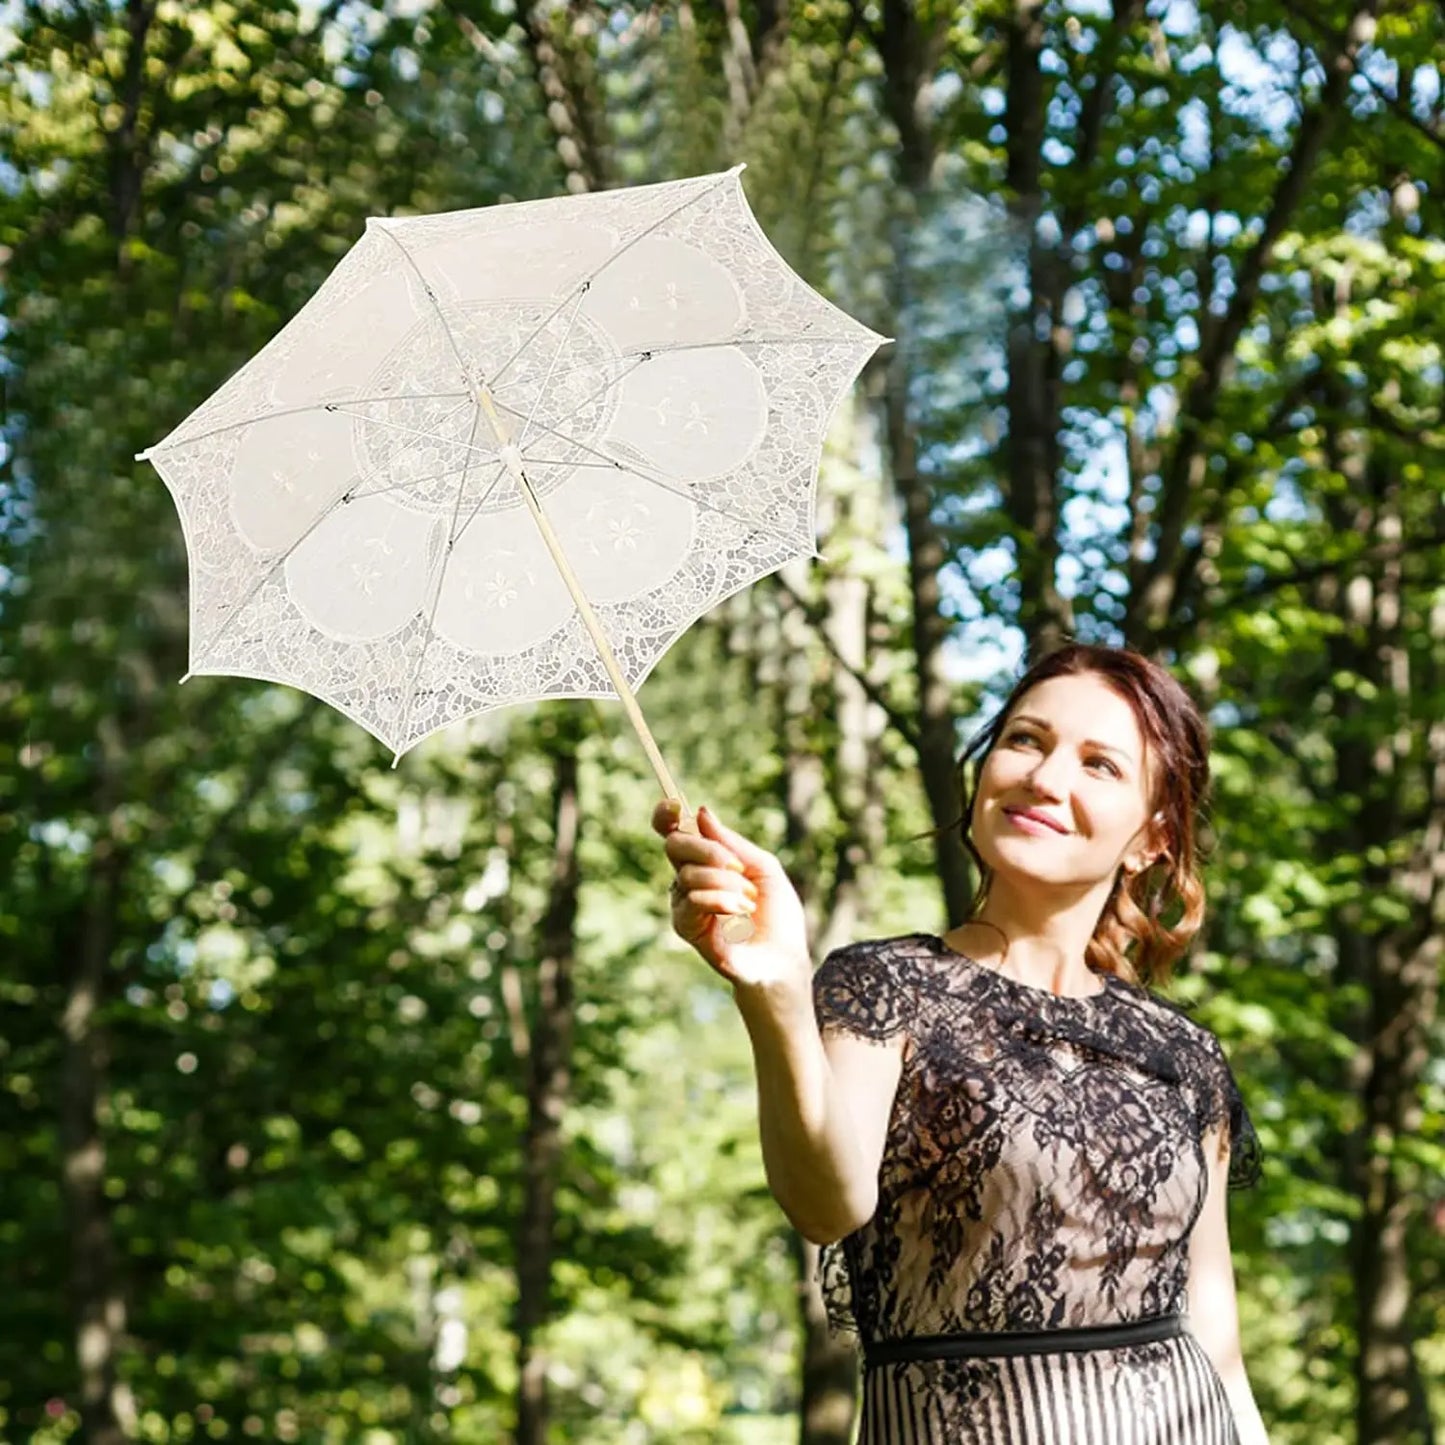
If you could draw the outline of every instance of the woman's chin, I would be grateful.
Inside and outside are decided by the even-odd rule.
[[[985,861],[995,879],[1005,881],[1010,888],[1019,891],[1063,890],[1073,892],[1093,886],[1090,880],[1081,880],[1070,871],[1042,866],[1036,856],[1030,856],[1028,849],[1005,846],[996,850],[992,859],[985,856]]]
[[[1054,878],[1062,875],[1060,851],[1052,839],[1036,835],[1015,834],[993,840],[993,846],[986,851],[980,850],[986,864],[995,872],[1005,870],[1043,878]]]

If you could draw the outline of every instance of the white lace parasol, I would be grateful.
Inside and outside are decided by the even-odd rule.
[[[376,218],[306,306],[265,348],[163,440],[145,452],[175,497],[190,563],[190,674],[241,675],[298,686],[342,711],[401,755],[434,730],[493,708],[551,697],[621,697],[669,796],[678,796],[631,695],[686,626],[743,587],[815,548],[814,483],[830,414],[882,339],[810,289],[771,247],[745,201],[736,168],[724,173],[624,190],[411,218]]]

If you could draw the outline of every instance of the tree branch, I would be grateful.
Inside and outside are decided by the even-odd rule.
[[[1230,371],[1234,350],[1256,301],[1260,284],[1278,241],[1303,198],[1308,178],[1342,109],[1354,65],[1354,56],[1373,31],[1373,14],[1378,0],[1367,0],[1355,12],[1328,70],[1329,75],[1318,103],[1302,117],[1286,169],[1278,182],[1260,237],[1241,262],[1229,307],[1217,323],[1203,325],[1195,374],[1183,400],[1178,439],[1163,480],[1153,559],[1132,570],[1125,622],[1126,635],[1134,635],[1158,626],[1169,612],[1176,582],[1178,555],[1191,498],[1199,482],[1206,430],[1216,416],[1219,397]]]
[[[883,710],[891,725],[916,753],[921,752],[919,735],[909,718],[884,695],[873,681],[855,668],[837,649],[825,626],[827,619],[824,609],[797,593],[779,574],[775,574],[773,580],[786,601],[798,609],[824,644],[833,658],[858,684],[869,699]]]
[[[1230,459],[1224,475],[1210,497],[1199,520],[1199,537],[1183,550],[1175,575],[1171,606],[1171,620],[1164,622],[1154,635],[1171,648],[1177,644],[1186,628],[1179,618],[1184,606],[1194,600],[1207,538],[1225,522],[1229,500],[1245,469],[1244,458],[1236,452]],[[1319,375],[1315,370],[1299,375],[1279,399],[1261,433],[1263,437],[1279,436],[1288,430],[1290,418],[1307,399],[1311,388],[1318,383]]]
[[[1088,203],[1097,199],[1097,191],[1090,185],[1090,173],[1098,154],[1100,138],[1109,110],[1120,51],[1130,27],[1142,9],[1144,0],[1113,0],[1113,19],[1090,71],[1094,78],[1094,85],[1081,106],[1074,147],[1075,163],[1069,174],[1075,188],[1075,200],[1063,211],[1060,248],[1067,251],[1069,241],[1081,228]]]
[[[1340,557],[1306,563],[1287,573],[1273,574],[1228,596],[1209,600],[1210,617],[1252,605],[1291,586],[1307,584],[1359,564],[1402,560],[1428,550],[1445,549],[1445,526],[1426,537],[1409,537],[1379,545],[1349,557]]]
[[[590,4],[573,5],[548,13],[538,0],[520,7],[520,19],[528,53],[546,101],[546,114],[556,138],[556,148],[565,170],[568,190],[574,193],[600,190],[611,183],[604,133],[604,120],[592,84],[595,63],[589,46],[599,22]]]
[[[155,15],[155,5],[144,0],[129,0],[126,15],[128,40],[120,89],[122,100],[120,124],[112,131],[102,131],[109,152],[112,235],[117,244],[117,272],[123,281],[129,275],[130,263],[126,245],[140,197],[142,180],[147,164],[148,137],[142,134],[140,116],[145,87],[147,38]]]
[[[859,13],[856,5],[849,10],[836,44],[832,49],[832,59],[814,127],[811,159],[799,209],[804,227],[799,246],[799,269],[805,277],[812,274],[812,249],[814,237],[821,228],[818,194],[823,177],[829,117],[841,91],[841,81],[847,67],[853,38],[859,24]]]
[[[1359,76],[1370,88],[1395,114],[1432,144],[1445,152],[1445,136],[1426,122],[1414,115],[1405,99],[1384,89],[1368,72],[1357,64],[1352,53],[1347,58],[1353,73]],[[1331,38],[1329,26],[1293,0],[1280,0],[1281,8],[1322,37]]]

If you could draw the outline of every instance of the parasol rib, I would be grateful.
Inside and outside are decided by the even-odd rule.
[[[585,282],[578,290],[575,304],[562,337],[554,350],[545,376],[534,398],[531,412],[525,420],[521,435],[517,440],[518,450],[524,444],[529,430],[548,387],[552,381],[557,361],[573,330],[584,298],[590,287],[590,282]],[[604,385],[595,396],[608,388]]]
[[[167,439],[135,455],[136,461],[149,460],[160,451],[181,447],[242,427],[325,408],[338,402],[348,405],[364,405],[382,402],[466,400],[470,398],[470,393],[464,392],[447,393],[424,393],[367,397],[338,398],[331,401],[316,401],[243,418],[209,430],[174,440]]]
[[[698,507],[773,536],[790,545],[795,545],[796,539],[765,521],[739,513],[675,485],[670,479],[631,460],[623,461],[543,424],[539,430],[600,460],[595,465],[533,456],[521,458],[539,465],[606,468],[630,473]],[[333,404],[328,409],[345,416],[419,439],[445,441],[447,445],[491,457],[492,449],[420,431],[350,411]],[[485,500],[485,494],[468,515],[457,537],[461,535],[479,512]],[[809,555],[819,560],[825,559],[811,544]],[[520,419],[522,414],[504,405],[501,409]],[[381,495],[384,491],[402,489],[398,486],[363,495]]]
[[[438,299],[430,284],[422,273],[417,263],[407,249],[388,227],[379,225],[377,229],[394,244],[416,277],[431,304],[437,320],[441,326],[460,369],[463,382],[471,386],[473,380],[455,337],[442,310]]]
[[[740,163],[718,177],[709,185],[701,188],[661,217],[640,230],[610,253],[597,269],[578,283],[576,288],[585,292],[603,272],[642,240],[669,222],[686,209],[712,193],[729,180],[734,178],[746,167]],[[548,315],[528,338],[521,343],[513,354],[489,380],[489,386],[493,388],[567,303],[570,292]]]
[[[406,481],[362,492],[353,492],[352,500],[361,500],[409,490],[431,482],[442,482],[454,476],[459,471],[465,471],[473,464],[469,458],[459,467],[452,467],[443,472],[409,479]]]
[[[457,489],[449,522],[447,539],[440,558],[430,603],[427,608],[423,638],[414,667],[403,698],[402,713],[397,733],[397,742],[404,745],[422,667],[434,633],[435,617],[457,533],[456,525],[471,463],[463,467]],[[480,411],[473,412],[469,443],[474,442],[481,417]],[[483,496],[483,501],[500,477],[503,467],[499,465]],[[399,747],[394,753],[392,768],[396,769],[403,751]]]
[[[660,355],[706,350],[772,346],[829,345],[862,346],[863,340],[857,336],[802,336],[789,337],[753,337],[741,336],[711,342],[666,344],[635,351],[619,352],[616,359],[645,361]],[[579,371],[592,370],[605,363],[591,362],[564,369],[556,374],[558,379]],[[514,386],[526,384],[522,379],[516,382],[490,386],[494,396]]]
[[[494,455],[494,449],[483,446],[478,446],[442,436],[436,433],[385,421],[357,412],[349,411],[337,403],[327,404],[325,410],[385,429],[423,440],[441,442],[448,446],[489,456]],[[459,407],[442,419],[448,420],[464,407]],[[469,397],[468,401],[475,402],[475,397]]]
[[[604,464],[613,469],[630,473],[697,506],[727,517],[744,525],[766,532],[791,545],[795,545],[796,539],[765,522],[736,512],[698,496],[694,491],[681,489],[665,476],[628,459],[620,459],[546,425],[541,425],[538,429],[566,444],[601,460],[594,466],[600,467]],[[585,466],[589,464],[533,456],[522,458],[537,465],[558,466]],[[820,560],[825,560],[810,543],[812,556]],[[503,406],[503,410],[514,416],[521,415],[512,408]]]
[[[478,388],[478,401],[494,433],[508,471],[517,483],[608,674],[641,743],[665,796],[682,799],[682,794],[664,759],[597,617],[580,584],[524,472],[519,451],[511,441],[510,432],[486,388]]]
[[[217,631],[209,638],[182,679],[182,684],[195,675],[197,668],[204,666],[206,653],[210,652],[229,631],[236,619],[294,552],[337,507],[351,498],[357,486],[362,485],[368,477],[395,461],[393,457],[373,468],[371,472],[363,475],[353,474],[344,490],[331,499],[307,526],[260,574],[249,590],[232,609]],[[441,419],[446,420],[463,409],[464,403]]]

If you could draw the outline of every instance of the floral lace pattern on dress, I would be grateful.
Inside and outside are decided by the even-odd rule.
[[[1259,1140],[1219,1041],[1178,1006],[1113,975],[1100,975],[1102,991],[1084,997],[1058,996],[1009,978],[954,951],[937,936],[922,933],[850,945],[830,953],[813,977],[814,1006],[821,1027],[884,1043],[905,1034],[908,1042],[886,1136],[875,1215],[866,1225],[821,1250],[818,1274],[833,1334],[852,1341],[932,1333],[1063,1328],[1116,1323],[1186,1309],[1189,1237],[1207,1192],[1205,1142],[1219,1130],[1229,1144],[1228,1185],[1251,1186],[1261,1174]]]

